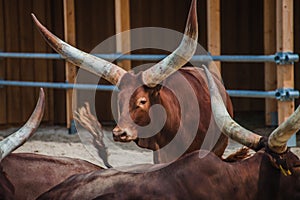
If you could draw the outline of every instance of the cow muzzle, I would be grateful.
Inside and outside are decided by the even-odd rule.
[[[113,133],[113,137],[114,141],[123,142],[129,142],[136,139],[137,138],[135,134],[131,134],[131,132],[127,131],[122,129],[117,126],[117,127],[114,128],[112,132]]]

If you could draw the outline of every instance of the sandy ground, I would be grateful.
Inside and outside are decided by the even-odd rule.
[[[41,126],[38,130],[34,136],[22,146],[14,152],[29,152],[33,153],[50,155],[59,156],[63,156],[83,159],[89,161],[98,165],[103,166],[102,161],[98,157],[96,152],[92,148],[87,145],[84,145],[79,136],[87,134],[85,131],[80,129],[80,134],[76,134],[72,135],[68,134],[68,130],[66,128],[57,126],[45,127]],[[148,150],[139,148],[133,143],[118,143],[114,142],[111,136],[111,128],[104,128],[104,141],[108,149],[109,157],[109,161],[112,166],[120,166],[143,163],[152,163],[152,152]],[[225,155],[228,155],[241,147],[242,146],[231,140],[225,152]],[[16,130],[16,128],[12,128],[0,131],[1,137],[5,137]],[[299,147],[300,143],[298,140],[298,148],[292,148],[292,151],[300,157],[300,149]],[[257,132],[269,132],[272,130],[264,129],[258,129]]]

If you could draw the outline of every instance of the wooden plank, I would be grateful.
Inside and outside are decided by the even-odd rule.
[[[83,50],[87,52],[98,53],[112,53],[116,52],[116,44],[117,43],[113,42],[104,49],[102,48],[96,48],[100,43],[110,37],[115,35],[115,5],[114,1],[110,0],[106,0],[102,1],[93,0],[91,4],[88,4],[84,1],[75,1],[76,19],[76,32],[77,40],[76,47]],[[113,120],[110,107],[109,107],[111,100],[111,91],[97,91],[95,98],[99,97],[100,101],[95,100],[95,105],[97,113],[101,113],[100,116],[107,121],[108,120]],[[80,91],[79,96],[86,96],[91,95],[91,91]],[[101,78],[98,84],[111,84],[105,80]],[[82,105],[83,98],[80,98],[80,101],[76,104]],[[98,20],[100,19],[106,19],[104,20]]]
[[[220,18],[220,0],[207,0],[207,35],[208,51],[213,55],[220,55],[221,53],[221,37]],[[214,62],[219,72],[221,72],[221,63],[218,61]]]
[[[18,28],[19,24],[19,18],[16,12],[16,5],[18,5],[18,0],[13,0],[11,1],[5,1],[4,5],[5,31],[5,35],[6,45],[5,51],[10,52],[19,50],[19,32]],[[21,116],[21,108],[22,110],[21,104],[20,87],[7,87],[7,112],[8,123],[12,124],[15,123],[22,123]],[[5,79],[10,80],[20,80],[20,64],[19,59],[6,59],[7,68],[6,75]]]
[[[54,89],[50,88],[48,88],[47,91],[48,97],[48,108],[49,110],[48,121],[52,123],[54,122]],[[52,27],[52,23],[51,6],[51,1],[47,0],[49,1],[45,1],[45,14],[47,21],[48,26],[51,27]],[[53,68],[54,63],[53,60],[48,59],[47,62],[47,82],[52,82],[54,81],[53,74],[54,66]],[[53,51],[52,48],[47,45],[47,52],[51,53]]]
[[[276,4],[276,19],[277,29],[276,33],[277,41],[277,50],[278,52],[282,51],[286,51],[293,52],[293,0],[277,0]],[[294,68],[293,64],[288,64],[284,65],[277,65],[277,88],[294,88]],[[278,101],[278,122],[281,123],[287,119],[294,111],[294,101]]]
[[[54,124],[66,125],[66,94],[65,90],[54,90],[54,109],[53,113],[54,115]],[[51,12],[56,14],[52,14],[52,29],[55,30],[55,35],[56,35],[61,38],[63,38],[64,27],[62,22],[63,18],[63,2],[60,0],[51,0],[52,3]],[[65,64],[63,60],[53,60],[53,76],[54,82],[64,82],[65,80]]]
[[[34,62],[34,69],[35,81],[48,82],[49,75],[48,72],[48,64],[49,60],[43,59],[35,59]],[[47,19],[48,17],[46,13],[47,7],[46,1],[34,0],[33,1],[33,11],[40,21],[48,27]],[[34,38],[33,43],[35,52],[48,52],[50,48],[45,42],[35,27],[34,30],[33,34]],[[49,108],[49,99],[52,98],[49,94],[50,89],[45,89],[46,97],[46,101],[45,110],[43,118],[44,121],[50,121],[50,112],[51,112]],[[38,95],[38,91],[36,88],[35,93],[35,97],[37,100]]]
[[[276,51],[276,0],[264,0],[264,53],[267,54],[274,54]],[[266,63],[264,64],[265,86],[265,91],[274,90],[277,88],[276,65],[275,63]],[[277,100],[271,99],[265,99],[265,124],[269,126],[273,126],[277,125]]]
[[[74,0],[64,0],[64,31],[65,41],[70,44],[74,46],[75,46],[76,40],[76,35],[75,30],[76,32],[75,25],[75,9]],[[67,128],[71,128],[71,121],[73,120],[72,103],[76,103],[71,101],[76,99],[72,99],[73,93],[75,90],[74,91],[70,89],[71,90],[67,90],[66,97],[66,108],[67,120],[66,118],[67,124]],[[75,82],[76,74],[76,67],[70,63],[66,62],[65,66],[66,74],[66,81],[69,83],[73,83]]]
[[[32,44],[33,38],[33,29],[27,28],[32,26],[32,20],[30,14],[32,11],[32,1],[31,0],[27,1],[19,1],[18,9],[20,24],[20,35],[19,39],[20,43],[20,52],[33,52],[34,48]],[[26,121],[30,115],[35,106],[35,88],[27,87],[23,87],[21,90],[22,112],[22,121]],[[20,62],[21,70],[20,68],[21,76],[21,81],[34,81],[34,63],[33,59],[21,59]]]
[[[7,111],[6,92],[6,88],[4,87],[2,88],[0,88],[0,124],[2,125],[7,123]],[[5,35],[4,18],[4,0],[0,0],[0,14],[1,12],[3,16],[1,17],[0,18],[0,51],[4,51],[5,49]],[[6,67],[5,62],[3,59],[0,59],[0,78],[3,79],[5,78],[6,71]]]
[[[116,34],[120,33],[124,31],[130,30],[130,0],[115,0],[115,16]],[[131,51],[130,44],[130,34],[118,34],[120,35],[116,35],[116,50],[118,53],[127,54]],[[131,61],[127,60],[116,63],[118,64],[118,65],[126,70],[130,70],[131,68]]]

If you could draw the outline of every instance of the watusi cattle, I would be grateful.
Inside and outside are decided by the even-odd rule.
[[[31,117],[25,125],[18,131],[12,134],[0,142],[1,158],[0,169],[3,171],[0,174],[0,199],[34,199],[43,193],[72,175],[77,174],[84,173],[101,169],[102,168],[86,161],[72,158],[48,156],[29,153],[10,153],[15,149],[22,145],[29,137],[31,137],[39,125],[44,109],[45,96],[43,90],[41,89],[38,103]]]
[[[35,108],[31,116],[28,120],[24,126],[4,139],[0,142],[0,161],[1,163],[0,168],[1,172],[0,173],[0,199],[14,199],[15,188],[10,178],[5,169],[5,167],[3,167],[3,159],[13,151],[27,141],[32,135],[38,127],[42,118],[44,112],[45,98],[45,97],[43,89],[40,89],[40,94],[39,99]],[[14,164],[18,165],[18,163]]]
[[[157,163],[169,162],[176,159],[184,154],[191,152],[200,148],[208,131],[211,121],[211,113],[209,93],[203,72],[197,68],[193,67],[186,67],[182,68],[191,58],[196,50],[198,37],[197,6],[197,0],[192,0],[191,7],[189,13],[183,38],[178,48],[164,59],[150,68],[142,72],[135,74],[128,72],[114,64],[92,55],[81,51],[64,42],[50,32],[32,15],[34,21],[44,38],[52,48],[62,55],[66,60],[84,69],[104,78],[111,83],[117,86],[120,91],[118,95],[118,124],[113,130],[113,136],[115,141],[126,142],[134,141],[139,147],[150,149],[154,151],[154,162]],[[213,152],[218,156],[222,155],[228,143],[228,138],[223,134],[221,134],[210,147]],[[215,75],[215,80],[223,95],[228,111],[232,115],[232,105],[229,97],[220,80]],[[164,108],[166,120],[161,114],[151,115],[151,109],[155,105],[160,105]],[[156,130],[159,123],[165,120],[164,124]]]
[[[211,96],[211,104],[215,120],[219,128],[229,137],[242,144],[257,151],[254,155],[247,159],[235,162],[225,162],[214,154],[203,150],[193,152],[169,164],[165,164],[131,167],[131,172],[122,172],[115,169],[111,169],[72,176],[68,179],[41,196],[37,199],[141,199],[249,199],[253,200],[260,199],[291,199],[295,200],[300,199],[300,161],[298,157],[288,149],[286,145],[287,141],[296,131],[300,129],[300,105],[297,109],[287,120],[271,133],[271,135],[267,138],[245,129],[234,121],[228,113],[212,77],[209,71],[204,67],[208,79]],[[149,172],[142,172],[147,168]]]

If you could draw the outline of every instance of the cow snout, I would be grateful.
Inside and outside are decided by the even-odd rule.
[[[112,132],[113,132],[113,137],[114,141],[125,141],[127,137],[127,135],[126,131],[123,130],[118,127],[115,127]]]

